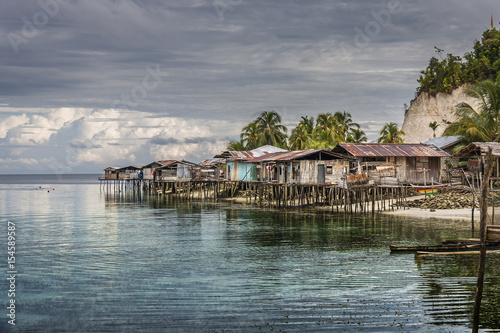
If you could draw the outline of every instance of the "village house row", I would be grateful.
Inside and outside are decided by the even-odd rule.
[[[326,148],[291,151],[268,145],[247,151],[224,151],[210,159],[197,163],[181,160],[162,160],[153,162],[143,166],[109,167],[104,170],[106,180],[140,179],[158,181],[201,180],[216,180],[262,182],[272,182],[284,184],[330,184],[342,187],[367,184],[392,185],[422,184],[427,183],[452,181],[454,177],[463,182],[465,176],[473,179],[473,174],[481,171],[481,167],[488,147],[492,147],[496,162],[494,176],[499,177],[500,143],[473,143],[451,156],[450,151],[461,142],[460,137],[439,137],[420,144],[342,143],[331,149]],[[459,159],[468,159],[467,168],[457,168]]]

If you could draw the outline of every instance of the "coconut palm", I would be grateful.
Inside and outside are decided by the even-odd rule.
[[[326,142],[328,146],[334,145],[338,142],[337,125],[337,119],[330,113],[323,113],[319,114],[316,120],[316,126],[313,131],[314,141],[322,142]]]
[[[240,141],[231,141],[227,144],[226,149],[230,151],[242,151],[246,149],[244,142],[244,141],[240,139]]]
[[[435,133],[437,128],[439,125],[435,120],[434,122],[430,122],[429,125],[429,126],[433,131],[433,137],[436,137],[436,133]]]
[[[281,116],[277,112],[273,111],[263,111],[261,114],[254,122],[256,124],[259,136],[258,137],[258,146],[267,145],[271,145],[279,147],[286,147],[287,131],[287,127],[281,124]]]
[[[399,129],[398,125],[394,122],[389,122],[391,123],[386,123],[383,127],[380,132],[381,135],[377,140],[378,143],[403,143],[403,138],[400,136],[405,135],[404,131],[400,130]]]
[[[245,148],[249,149],[253,149],[259,146],[259,130],[258,126],[255,122],[251,122],[245,126],[242,130],[240,136],[240,142],[243,142]]]
[[[467,93],[469,96],[477,99],[479,103],[479,107],[477,110],[468,103],[462,103],[458,105],[455,110],[455,114],[459,120],[450,124],[445,130],[444,135],[458,135],[462,137],[466,143],[475,142],[500,142],[500,82],[498,78],[496,82],[490,81],[483,81],[474,86],[468,88]]]
[[[338,142],[346,142],[351,133],[355,129],[360,129],[360,124],[353,122],[351,114],[345,111],[342,112],[338,111],[332,116],[336,119],[337,138]]]
[[[346,142],[353,143],[360,143],[367,142],[367,138],[365,132],[358,128],[354,128],[356,129],[352,129],[346,141]]]
[[[312,116],[311,118],[302,116],[301,120],[297,126],[293,129],[291,134],[289,138],[289,146],[291,149],[298,150],[307,149],[307,142],[311,139],[314,127],[314,119]]]
[[[331,140],[331,135],[330,131],[326,130],[324,131],[317,131],[316,135],[315,136],[310,138],[306,143],[306,147],[309,149],[326,148],[333,148],[335,147],[337,143],[336,142]]]

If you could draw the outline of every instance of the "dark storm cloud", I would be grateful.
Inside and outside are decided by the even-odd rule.
[[[447,0],[436,2],[417,0],[382,0],[336,1],[326,0],[226,1],[226,8],[216,7],[213,0],[141,1],[122,0],[110,1],[57,0],[19,1],[0,0],[0,73],[0,104],[9,106],[0,115],[0,133],[6,132],[1,142],[11,141],[13,145],[22,145],[35,137],[7,118],[17,113],[36,114],[31,108],[50,110],[60,108],[121,109],[120,114],[96,115],[81,119],[67,119],[50,138],[51,146],[66,147],[68,142],[87,142],[96,145],[119,143],[115,154],[125,156],[132,151],[123,141],[133,142],[140,137],[159,147],[175,144],[212,145],[234,135],[236,140],[240,128],[262,111],[272,109],[282,113],[284,122],[291,130],[302,115],[314,116],[321,112],[347,111],[374,134],[381,121],[395,121],[401,124],[404,115],[403,104],[413,99],[420,70],[424,69],[437,46],[459,56],[472,48],[473,43],[489,25],[491,14],[497,26],[500,16],[497,2],[492,0],[469,2]],[[183,119],[194,127],[209,121],[226,121],[229,125],[223,129],[212,124],[212,133],[199,134],[199,139],[187,131],[181,137],[167,138],[165,134],[146,130],[156,128],[157,124],[170,117],[178,124]],[[93,136],[82,140],[91,123],[99,128]],[[145,114],[141,121],[127,117],[127,111]],[[149,73],[155,67],[162,74],[157,81]],[[119,126],[111,127],[114,116],[121,117]],[[46,122],[57,123],[57,111]]]

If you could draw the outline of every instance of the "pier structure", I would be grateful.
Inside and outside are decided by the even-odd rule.
[[[146,194],[150,195],[167,196],[181,200],[209,200],[213,201],[226,200],[233,200],[262,207],[267,207],[281,209],[303,207],[326,207],[334,212],[375,214],[377,212],[392,211],[400,207],[405,207],[410,188],[403,186],[377,185],[361,185],[344,188],[329,184],[289,184],[265,182],[234,181],[222,180],[163,180],[129,179],[112,180],[102,178],[100,188],[102,192],[118,194],[123,193],[141,195]]]

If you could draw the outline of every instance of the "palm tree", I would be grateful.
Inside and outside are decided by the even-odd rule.
[[[257,124],[254,120],[254,122],[251,122],[244,127],[242,129],[240,136],[240,141],[244,143],[244,147],[247,149],[253,149],[257,147],[258,147],[259,143],[258,144],[259,138],[259,129]]]
[[[459,120],[449,125],[444,132],[444,135],[458,135],[462,137],[466,143],[475,142],[500,142],[500,77],[496,82],[490,81],[483,81],[474,86],[468,88],[467,91],[468,96],[475,98],[479,101],[479,107],[477,111],[474,107],[467,103],[458,104],[455,110],[455,114]]]
[[[429,126],[433,131],[433,137],[436,137],[436,133],[435,132],[437,128],[440,125],[435,121],[430,123],[429,122]]]
[[[281,124],[281,116],[277,112],[273,111],[263,111],[261,114],[254,122],[256,124],[258,132],[258,146],[267,145],[271,145],[279,147],[286,147],[287,131],[287,127]]]
[[[335,147],[337,143],[336,142],[331,140],[331,134],[329,131],[325,130],[326,131],[318,131],[314,137],[313,136],[306,142],[306,146],[308,149],[327,148],[333,148]]]
[[[337,138],[339,142],[346,142],[351,133],[355,129],[359,129],[360,125],[352,121],[352,117],[351,114],[345,111],[342,112],[338,111],[333,116],[336,120]]]
[[[301,120],[297,126],[293,129],[291,134],[289,138],[289,146],[291,149],[298,150],[307,149],[307,142],[311,139],[314,127],[314,119],[312,116],[311,118],[302,116]]]
[[[360,143],[367,142],[367,138],[365,132],[358,128],[354,129],[352,129],[350,134],[347,139],[346,142],[355,143]]]
[[[321,142],[325,142],[329,146],[335,146],[338,140],[337,127],[337,119],[330,113],[323,113],[319,114],[316,120],[316,126],[313,131],[314,141]]]
[[[231,141],[227,144],[226,149],[230,151],[242,151],[246,149],[244,142],[244,141],[240,139],[240,141]]]
[[[381,136],[378,138],[377,142],[380,143],[404,143],[403,139],[400,135],[405,135],[404,131],[400,130],[399,129],[398,125],[394,122],[389,122],[391,123],[386,123],[383,127],[380,132]]]

